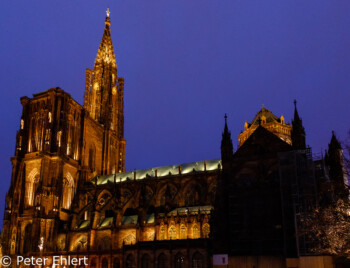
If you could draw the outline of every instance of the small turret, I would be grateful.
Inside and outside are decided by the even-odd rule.
[[[221,157],[224,169],[232,160],[233,158],[233,146],[232,142],[231,135],[230,131],[228,130],[227,121],[227,116],[225,113],[225,123],[224,132],[222,133],[221,150]]]
[[[325,160],[326,164],[329,169],[329,176],[330,180],[334,187],[334,193],[336,197],[345,198],[348,196],[348,192],[347,192],[345,183],[346,177],[343,158],[343,151],[340,143],[336,137],[334,131],[332,131],[332,135],[331,140],[328,146],[328,151]]]
[[[305,134],[305,130],[302,124],[302,121],[298,113],[296,104],[297,104],[296,100],[294,100],[294,104],[295,108],[294,113],[294,118],[292,121],[292,129],[291,133],[292,145],[295,150],[302,150],[306,148]]]

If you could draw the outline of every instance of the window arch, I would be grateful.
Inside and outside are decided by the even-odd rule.
[[[108,268],[109,264],[108,266],[108,259],[107,258],[103,258],[102,261],[102,268]]]
[[[158,257],[158,263],[157,267],[160,268],[168,268],[167,259],[166,255],[163,253],[161,253]]]
[[[185,259],[184,255],[180,252],[176,254],[175,257],[175,262],[174,264],[175,268],[184,268],[185,266]]]
[[[27,195],[26,193],[27,198],[27,202],[28,206],[33,206],[34,204],[35,199],[35,195],[37,191],[39,184],[39,173],[36,167],[29,173],[28,178],[26,183],[26,187]]]
[[[96,262],[95,258],[93,258],[90,263],[90,268],[96,268]]]
[[[11,244],[11,249],[10,250],[11,254],[15,254],[15,243],[13,240]]]
[[[193,206],[195,203],[195,201],[193,193],[189,190],[186,192],[185,199],[185,206]]]
[[[194,185],[187,187],[187,189],[185,192],[185,206],[194,206],[199,205],[200,201],[201,189],[199,185]]]
[[[72,176],[68,171],[64,179],[63,180],[62,200],[62,207],[66,209],[70,209],[71,204],[73,199],[74,193],[74,180]]]
[[[194,239],[200,238],[200,231],[197,224],[194,224],[192,230],[192,234]]]
[[[204,266],[204,258],[202,254],[198,252],[195,252],[192,257],[192,268],[203,268]]]
[[[126,259],[126,268],[133,268],[135,267],[135,263],[134,256],[131,254],[129,254]]]
[[[165,238],[165,228],[163,224],[160,226],[159,235],[160,240],[164,240]]]
[[[40,195],[36,195],[35,198],[34,206],[35,204],[35,206],[39,206],[40,204]],[[35,193],[38,187],[37,186],[38,184],[34,185],[36,186],[35,188]]]
[[[210,226],[207,222],[206,224],[204,224],[202,228],[203,232],[203,237],[205,238],[209,238],[210,230]]]
[[[173,224],[169,229],[169,239],[171,240],[175,240],[177,238],[176,235],[176,228]]]
[[[31,247],[32,243],[31,245],[32,237],[31,239],[32,229],[32,224],[27,224],[24,231],[24,240],[23,253],[26,253],[31,251]]]
[[[183,223],[180,228],[180,239],[187,239],[187,229],[185,225]]]
[[[150,257],[147,253],[143,255],[141,259],[141,268],[150,268],[151,266],[151,262]]]

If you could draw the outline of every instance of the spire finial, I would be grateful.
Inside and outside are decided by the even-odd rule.
[[[225,112],[225,117],[224,115],[225,120],[225,124],[227,124],[227,114]]]
[[[108,27],[110,27],[111,24],[109,16],[110,14],[109,8],[107,8],[106,13],[105,25]]]
[[[294,99],[294,104],[296,109],[296,107],[297,101],[295,100],[297,99]]]

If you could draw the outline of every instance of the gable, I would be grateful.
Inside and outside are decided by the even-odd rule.
[[[263,155],[268,154],[272,154],[284,151],[288,151],[292,150],[292,146],[287,143],[260,125],[253,133],[235,153],[233,158],[242,157],[247,157]]]

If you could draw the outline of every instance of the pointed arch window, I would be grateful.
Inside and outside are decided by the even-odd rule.
[[[173,224],[169,229],[169,239],[171,240],[175,240],[176,238],[176,228]]]
[[[164,240],[165,238],[165,229],[164,225],[161,225],[159,233],[161,234],[159,236],[160,240]]]
[[[151,266],[151,261],[150,257],[147,253],[143,255],[141,259],[141,268],[150,268]]]
[[[194,240],[195,239],[200,238],[200,232],[197,224],[196,223],[193,227],[192,232]]]
[[[74,181],[70,173],[67,173],[66,177],[63,179],[63,183],[62,200],[62,207],[65,209],[70,209],[70,208],[74,194]]]
[[[27,205],[29,206],[33,206],[34,204],[35,198],[39,185],[39,173],[37,169],[36,168],[32,170],[29,175],[26,183],[26,187]]]
[[[103,258],[102,263],[102,268],[109,268],[109,266],[107,258]]]
[[[190,192],[192,191],[187,191],[185,198],[185,206],[193,206],[195,202],[194,195]]]
[[[204,224],[202,228],[203,230],[203,234],[204,238],[209,238],[210,231],[210,227],[209,224]]]
[[[93,258],[90,263],[90,266],[88,267],[92,268],[96,268],[96,260],[97,259]]]
[[[185,206],[194,206],[199,205],[200,201],[200,197],[201,189],[197,186],[193,186],[189,188],[188,188],[185,195]]]
[[[183,223],[180,228],[180,239],[187,239],[187,229],[185,225]]]
[[[31,244],[32,238],[32,224],[27,224],[25,228],[24,233],[23,253],[26,253],[31,251],[32,243]]]
[[[131,254],[129,254],[126,259],[126,268],[133,268],[137,267],[135,265],[135,260],[133,255]]]
[[[202,254],[198,252],[197,252],[193,254],[192,261],[192,268],[203,268],[204,266],[204,258]]]
[[[160,268],[166,268],[168,267],[167,258],[165,254],[163,253],[161,253],[158,257],[158,263],[157,267]]]

